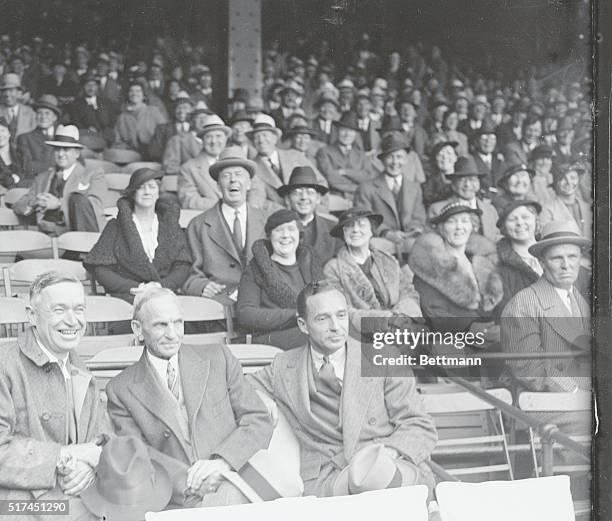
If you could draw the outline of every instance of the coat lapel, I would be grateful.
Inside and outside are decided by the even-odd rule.
[[[275,189],[283,185],[280,179],[270,168],[267,162],[262,157],[258,157],[256,161],[258,165],[257,173],[262,181],[270,186]],[[280,168],[283,168],[282,163]]]
[[[308,354],[309,346],[307,345],[295,351],[295,355],[287,361],[287,370],[282,372],[281,377],[291,404],[291,408],[301,420],[307,423],[311,422],[312,416],[310,410],[310,405],[308,385],[308,364],[310,360]]]
[[[224,221],[221,211],[221,202],[214,207],[217,210],[210,213],[206,222],[210,229],[209,234],[210,238],[219,246],[240,263],[240,256],[230,235],[226,224]]]
[[[76,419],[77,417],[77,433],[79,433],[79,438],[82,438],[85,433],[89,418],[84,413],[83,407],[92,378],[92,375],[73,365],[72,366],[72,372],[71,376],[72,380],[73,397]]]
[[[146,349],[145,349],[140,359],[135,365],[136,369],[133,381],[129,386],[131,392],[150,412],[166,425],[174,434],[184,451],[188,460],[191,453],[185,442],[183,433],[178,422],[176,402],[169,393],[165,393],[158,376],[147,360]]]
[[[202,403],[203,398],[207,385],[210,369],[210,361],[206,360],[194,355],[190,349],[184,349],[188,346],[182,346],[179,352],[179,369],[181,377],[181,383],[186,407],[189,418],[193,421],[197,415]],[[193,425],[189,427],[193,428]]]
[[[384,178],[384,174],[382,174],[375,179],[374,183],[377,188],[378,195],[388,206],[392,212],[396,220],[396,223],[399,224],[399,218],[396,201],[394,196],[392,192],[390,191]]]
[[[349,337],[347,344],[347,352],[342,397],[342,417],[344,448],[344,452],[347,462],[351,458],[354,452],[365,417],[376,387],[376,378],[361,376],[361,345]]]

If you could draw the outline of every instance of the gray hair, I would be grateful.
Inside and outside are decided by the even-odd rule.
[[[67,282],[78,284],[82,287],[82,283],[75,275],[68,273],[57,271],[49,271],[38,275],[33,281],[29,290],[29,297],[31,305],[35,304],[43,290],[49,287],[60,283]]]
[[[141,321],[142,308],[150,301],[165,296],[170,296],[176,300],[177,298],[176,294],[171,290],[167,288],[153,287],[147,287],[146,289],[138,293],[135,297],[133,305],[133,320]]]

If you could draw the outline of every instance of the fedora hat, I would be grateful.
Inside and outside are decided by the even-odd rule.
[[[338,90],[346,89],[347,90],[354,90],[355,86],[353,82],[349,79],[345,78],[339,82],[336,86]]]
[[[563,244],[574,244],[581,248],[585,248],[591,244],[590,240],[583,237],[577,224],[573,221],[551,221],[543,227],[540,240],[528,248],[528,252],[537,257],[541,257],[545,250],[553,246]]]
[[[112,437],[103,448],[97,468],[95,482],[81,493],[80,497],[89,511],[100,517],[117,521],[131,521],[144,519],[146,511],[159,511],[166,507],[172,495],[172,483],[167,471],[161,464],[151,460],[146,446],[143,441],[134,436]]]
[[[386,156],[398,150],[410,151],[410,147],[409,143],[405,140],[403,136],[394,133],[384,136],[384,137],[381,143],[381,151],[378,155],[378,158],[382,160]]]
[[[385,133],[394,131],[397,132],[403,132],[403,128],[401,120],[398,115],[384,115],[382,119],[381,127],[377,131],[381,134],[385,134]]]
[[[343,228],[361,218],[368,218],[371,222],[373,231],[382,223],[383,219],[382,215],[373,212],[364,208],[353,207],[345,211],[340,215],[338,223],[330,230],[330,234],[334,237],[342,239],[343,237]]]
[[[539,145],[532,150],[529,156],[529,160],[532,161],[543,158],[549,158],[549,159],[553,157],[553,150],[550,146],[546,145]]]
[[[263,131],[270,131],[276,134],[280,138],[283,132],[277,127],[273,117],[267,114],[263,113],[256,116],[253,123],[253,129],[246,133],[249,137],[254,135],[255,133]]]
[[[288,184],[282,186],[277,189],[277,193],[282,197],[290,193],[293,188],[304,187],[313,188],[318,191],[321,195],[325,195],[329,189],[318,182],[314,170],[308,166],[298,166],[293,169]]]
[[[281,95],[288,91],[292,91],[298,95],[299,96],[303,96],[304,94],[304,90],[302,85],[298,82],[294,80],[291,80],[286,83],[280,91]]]
[[[339,109],[339,103],[336,96],[332,95],[332,93],[328,92],[323,92],[317,99],[314,104],[314,108],[316,109],[320,108],[323,104],[327,103],[331,103]]]
[[[173,103],[175,108],[179,104],[183,103],[187,103],[191,105],[193,107],[194,103],[193,101],[187,92],[183,90],[182,90],[180,91],[179,91]]]
[[[430,154],[431,158],[435,159],[435,158],[440,151],[447,146],[449,146],[453,148],[454,149],[458,146],[458,142],[454,141],[442,141],[437,143],[431,148]]]
[[[503,207],[496,224],[497,228],[501,229],[510,213],[516,209],[523,206],[530,206],[535,209],[537,214],[541,213],[542,208],[541,204],[534,200],[528,199],[523,200],[515,200],[507,204]]]
[[[237,146],[226,147],[220,154],[218,161],[213,164],[209,169],[210,176],[217,182],[219,175],[223,169],[233,166],[241,166],[247,170],[251,178],[255,175],[256,169],[256,164],[252,161],[246,158],[246,156],[242,148]]]
[[[496,134],[496,125],[491,119],[487,117],[483,121],[480,127],[474,133],[474,138],[481,137],[479,136],[490,134]]]
[[[241,109],[234,112],[230,120],[230,126],[232,126],[238,122],[248,122],[253,124],[255,118],[245,110]]]
[[[58,117],[61,115],[61,111],[59,107],[58,101],[56,97],[50,94],[43,94],[39,98],[34,105],[34,109],[37,110],[41,108],[45,108],[50,110],[54,112]]]
[[[477,208],[473,208],[465,203],[461,201],[455,201],[450,203],[443,207],[437,215],[433,216],[430,220],[431,224],[439,224],[444,222],[450,217],[457,214],[462,213],[467,213],[474,214],[479,216],[482,215],[482,210]]]
[[[333,495],[337,496],[357,494],[375,490],[381,490],[419,484],[420,471],[416,465],[406,460],[400,459],[393,459],[386,451],[383,444],[371,444],[358,451],[351,460],[348,466],[343,469],[336,479],[333,486]]]
[[[161,180],[165,174],[162,171],[149,168],[139,168],[132,173],[129,180],[128,186],[122,191],[122,196],[130,196],[135,193],[138,188],[142,185],[148,181],[153,179],[157,179]]]
[[[218,130],[222,131],[228,139],[232,132],[231,128],[227,126],[224,122],[219,116],[215,114],[210,114],[206,119],[203,124],[202,129],[198,132],[198,137],[201,138],[207,133],[213,131]]]
[[[579,176],[585,173],[585,169],[584,165],[579,162],[576,161],[572,162],[553,162],[551,170],[552,175],[553,179],[550,185],[552,187],[558,183],[568,172],[573,171],[577,172]]]
[[[288,137],[297,135],[298,134],[307,134],[313,137],[317,135],[315,131],[307,125],[297,124],[292,126],[284,132],[284,135]]]
[[[341,116],[339,120],[335,122],[336,126],[345,128],[350,129],[356,131],[360,131],[359,127],[356,113],[350,112],[344,112]]]
[[[45,144],[56,147],[71,148],[84,148],[83,144],[80,143],[79,138],[79,131],[77,127],[73,125],[59,125],[56,130],[53,140],[45,141]]]
[[[8,73],[3,75],[0,84],[0,90],[5,90],[15,88],[21,90],[23,90],[20,79],[18,75],[13,73]]]
[[[524,164],[514,164],[509,166],[508,166],[501,176],[497,181],[497,186],[504,187],[509,178],[513,175],[519,172],[524,171],[528,173],[532,179],[535,175],[535,171]]]
[[[454,172],[451,174],[446,174],[446,178],[449,179],[457,178],[461,177],[474,176],[482,177],[487,175],[487,172],[480,172],[473,157],[469,156],[468,157],[462,156],[457,159],[457,160],[454,166]]]

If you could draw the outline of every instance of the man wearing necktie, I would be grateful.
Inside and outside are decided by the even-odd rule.
[[[70,500],[70,519],[88,520],[97,518],[87,516],[79,498],[80,493],[93,481],[102,446],[112,431],[98,387],[92,375],[81,366],[76,353],[85,329],[85,296],[83,286],[74,276],[56,272],[47,272],[36,278],[30,289],[28,312],[30,325],[16,341],[4,347],[0,364],[0,498],[4,500]],[[53,517],[27,515],[25,519],[52,520]]]
[[[578,357],[571,359],[529,360],[512,363],[511,367],[517,380],[529,390],[557,392],[561,391],[572,392],[590,389],[590,358],[578,358],[580,354],[589,355],[591,349],[590,306],[575,287],[583,251],[590,245],[590,241],[581,235],[575,222],[552,221],[544,226],[540,240],[529,248],[529,253],[538,258],[544,273],[538,281],[517,293],[508,303],[502,313],[501,326],[502,349],[511,352],[575,352]]]
[[[21,84],[21,80],[18,75],[12,73],[8,73],[3,75],[0,81],[0,96],[1,100],[0,107],[0,116],[3,116],[9,124],[9,128],[13,139],[36,128],[36,116],[34,110],[28,106],[23,104],[20,100],[24,90]]]
[[[378,378],[366,378],[361,375],[361,344],[348,336],[349,316],[347,300],[342,290],[332,282],[324,280],[309,284],[300,293],[297,300],[298,327],[310,339],[306,345],[278,354],[270,366],[248,376],[252,382],[274,400],[266,402],[273,411],[275,405],[286,417],[300,443],[301,455],[301,474],[304,481],[304,495],[329,496],[339,494],[337,484],[341,482],[356,455],[374,444],[384,447],[384,456],[403,469],[411,469],[415,478],[411,484],[433,485],[433,477],[426,464],[438,438],[432,420],[425,412],[415,386],[415,378],[382,376]]]
[[[133,332],[145,346],[141,358],[113,379],[107,386],[109,416],[118,435],[137,436],[148,444],[153,458],[166,467],[173,484],[172,503],[182,506],[218,506],[250,502],[229,479],[229,472],[245,471],[249,466],[249,459],[261,449],[267,448],[272,434],[272,421],[264,404],[245,379],[239,362],[224,345],[195,346],[183,344],[184,325],[182,311],[174,292],[164,288],[149,288],[137,295],[134,303]]]
[[[149,160],[154,161],[161,162],[163,157],[166,146],[170,139],[174,136],[187,134],[191,128],[189,120],[193,107],[193,102],[186,91],[180,91],[173,103],[174,117],[172,121],[165,123],[158,124],[154,132],[154,134],[148,146]]]

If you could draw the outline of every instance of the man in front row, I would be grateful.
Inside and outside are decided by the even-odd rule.
[[[118,436],[139,436],[152,448],[152,456],[166,468],[173,483],[172,504],[195,506],[217,506],[250,502],[235,485],[222,476],[231,470],[239,471],[255,453],[268,447],[273,429],[272,421],[264,404],[243,377],[241,365],[225,346],[198,346],[182,345],[184,331],[182,315],[176,295],[166,288],[148,288],[135,298],[132,329],[145,347],[140,360],[117,376],[107,386],[109,415]]]
[[[361,376],[361,345],[348,336],[349,321],[347,300],[342,290],[329,281],[324,280],[306,285],[297,298],[298,327],[310,338],[307,345],[277,355],[271,365],[249,376],[252,382],[274,399],[299,439],[301,451],[300,471],[304,484],[304,495],[331,496],[351,493],[360,487],[351,488],[351,466],[363,461],[363,452],[376,454],[376,461],[391,460],[403,478],[396,485],[427,484],[431,490],[434,478],[426,463],[436,443],[437,435],[431,418],[425,413],[412,377],[395,377],[365,378]],[[363,480],[381,484],[383,475],[370,475],[379,469],[375,466]]]
[[[103,444],[112,431],[92,375],[78,365],[76,350],[85,331],[85,296],[83,286],[75,277],[57,272],[48,272],[37,277],[31,286],[28,314],[31,325],[16,341],[3,348],[0,360],[0,500],[35,500],[48,501],[69,499],[70,521],[98,519],[89,515],[79,497],[80,493],[92,483]],[[22,519],[53,520],[56,516],[26,515]]]

